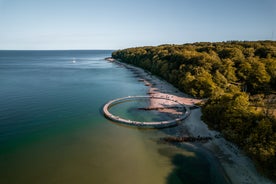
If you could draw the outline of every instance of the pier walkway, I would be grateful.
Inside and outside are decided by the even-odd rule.
[[[103,108],[103,112],[106,117],[111,120],[117,122],[122,123],[128,125],[140,127],[151,128],[162,128],[169,127],[177,125],[177,123],[183,120],[189,116],[190,114],[190,110],[186,105],[179,103],[175,100],[170,99],[161,97],[143,96],[127,96],[129,97],[120,98],[112,100],[105,104]],[[135,121],[127,119],[122,118],[118,116],[116,116],[109,112],[109,108],[119,103],[120,103],[133,100],[142,99],[144,99],[147,98],[163,99],[177,103],[185,108],[185,112],[180,116],[175,119],[165,121],[151,122],[145,122]]]

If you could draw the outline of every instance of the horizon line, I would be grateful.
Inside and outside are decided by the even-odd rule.
[[[130,48],[145,47],[152,47],[166,45],[183,45],[188,44],[205,43],[216,43],[233,42],[276,42],[276,40],[272,39],[265,39],[261,40],[233,40],[215,41],[200,41],[181,43],[166,43],[155,45],[141,45],[125,47],[124,48],[110,49],[111,48],[105,49],[101,48],[95,49],[87,49],[89,48],[81,49],[0,49],[0,51],[87,51],[96,50],[100,51],[105,50],[112,51],[124,49]]]
[[[110,51],[119,50],[117,49],[0,49],[0,51],[93,51],[91,50],[96,51]]]

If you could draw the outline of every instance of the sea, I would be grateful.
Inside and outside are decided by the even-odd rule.
[[[111,100],[125,96],[146,95],[149,88],[139,81],[133,72],[115,63],[109,62],[103,59],[112,55],[112,50],[66,50],[64,51],[0,51],[0,184],[140,184],[179,184],[183,183],[196,184],[221,184],[229,182],[220,164],[212,154],[195,143],[179,144],[171,144],[160,142],[160,138],[168,136],[177,127],[162,129],[146,129],[124,126],[105,118],[102,111],[104,104]],[[118,112],[130,117],[133,109],[129,110],[120,104]]]

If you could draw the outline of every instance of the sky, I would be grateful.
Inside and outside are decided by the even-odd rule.
[[[276,40],[276,0],[23,0],[0,0],[0,50],[56,50],[79,49],[119,49],[131,47],[166,44],[180,44],[198,42],[213,42],[235,40]]]

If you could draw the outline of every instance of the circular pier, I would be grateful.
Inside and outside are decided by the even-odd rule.
[[[170,99],[162,97],[144,96],[127,96],[129,97],[120,98],[112,100],[105,104],[103,108],[103,112],[105,116],[106,117],[111,120],[117,122],[132,126],[142,127],[147,128],[162,128],[169,127],[177,125],[177,123],[183,120],[188,117],[190,113],[190,109],[185,105],[180,103],[175,100]],[[147,122],[135,121],[127,119],[121,118],[123,117],[116,116],[109,112],[109,109],[117,104],[129,101],[135,100],[139,100],[140,99],[159,99],[171,101],[179,105],[185,109],[181,115],[174,119],[170,120],[153,122]]]

